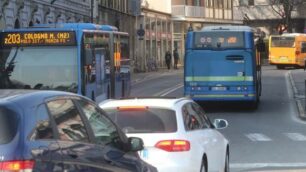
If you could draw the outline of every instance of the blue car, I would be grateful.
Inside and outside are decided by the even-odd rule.
[[[128,138],[105,114],[95,103],[85,97],[70,93],[55,91],[4,90],[0,90],[0,172],[5,171],[61,171],[104,172],[123,172],[127,171],[140,172],[152,172],[157,171],[156,168],[146,163],[139,158],[138,151],[143,149],[143,143],[141,139],[134,137]]]

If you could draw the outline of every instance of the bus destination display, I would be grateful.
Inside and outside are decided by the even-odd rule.
[[[75,34],[74,32],[68,31],[47,31],[35,32],[31,31],[33,32],[5,32],[1,33],[1,43],[3,47],[22,46],[53,46],[58,45],[56,46],[63,45],[68,45],[66,46],[72,45],[76,45]]]

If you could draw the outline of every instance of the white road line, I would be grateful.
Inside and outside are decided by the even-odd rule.
[[[153,95],[154,96],[164,96],[184,86],[182,85],[184,84],[178,84],[174,86],[163,90]]]
[[[288,168],[292,167],[290,168],[296,167],[294,168],[299,167],[306,167],[306,163],[302,162],[303,163],[232,163],[230,164],[230,168],[236,168],[247,169],[256,168],[273,167],[279,167]]]
[[[306,136],[300,133],[283,133],[292,140],[297,141],[306,141]]]
[[[249,133],[251,134],[246,134],[246,138],[247,137],[252,141],[271,141],[272,139],[265,135],[260,133]]]

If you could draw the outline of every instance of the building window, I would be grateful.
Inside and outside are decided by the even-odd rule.
[[[248,0],[248,5],[253,6],[254,6],[254,0]]]

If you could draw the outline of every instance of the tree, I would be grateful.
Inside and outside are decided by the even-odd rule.
[[[290,33],[292,33],[292,26],[293,28],[292,21],[292,13],[293,9],[297,7],[303,3],[303,0],[269,0],[273,11],[279,15],[281,19],[279,25],[279,33],[281,34],[286,30]]]

